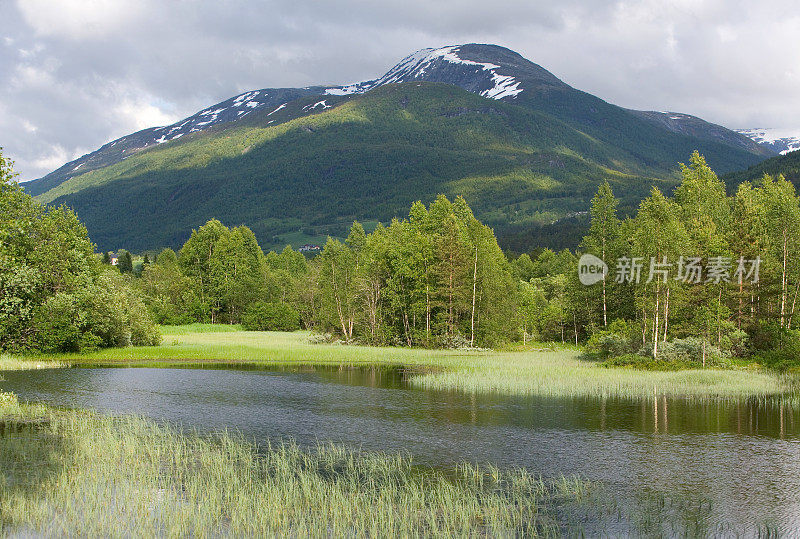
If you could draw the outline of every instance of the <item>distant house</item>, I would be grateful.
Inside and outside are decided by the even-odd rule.
[[[301,252],[307,252],[318,251],[322,249],[319,245],[309,244],[305,244],[299,248],[298,251]]]
[[[118,263],[118,259],[116,256],[112,256],[110,259],[110,263],[112,266],[116,266]]]

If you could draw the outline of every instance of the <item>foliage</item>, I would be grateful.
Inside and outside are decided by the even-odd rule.
[[[292,331],[300,329],[300,317],[298,312],[289,305],[283,303],[258,301],[248,306],[242,319],[242,326],[245,330],[254,331]]]
[[[633,353],[638,350],[636,335],[637,329],[633,323],[624,320],[616,319],[605,329],[598,329],[593,332],[586,345],[586,352],[600,359],[606,359]]]
[[[72,211],[64,207],[44,207],[25,194],[13,180],[10,163],[0,155],[0,288],[0,349],[14,351],[36,350],[57,352],[89,350],[106,346],[124,346],[130,344],[156,344],[160,337],[144,306],[121,277],[105,269],[96,255],[85,228]]]
[[[781,177],[764,176],[755,184],[743,183],[732,197],[726,196],[725,186],[696,151],[687,165],[681,165],[682,181],[671,198],[654,188],[650,197],[642,201],[636,215],[612,227],[606,243],[612,256],[624,256],[642,261],[641,279],[621,279],[576,289],[570,300],[572,310],[587,307],[586,316],[575,318],[589,329],[605,325],[605,317],[630,320],[623,334],[609,329],[593,332],[587,350],[603,360],[636,352],[652,358],[656,364],[708,366],[727,362],[729,357],[747,357],[755,353],[761,361],[773,365],[796,364],[800,358],[793,348],[800,274],[800,204],[793,185]],[[613,222],[613,213],[597,211],[602,200],[613,196],[607,186],[602,186],[593,204],[591,228],[581,247],[598,256],[603,223]],[[688,269],[692,259],[700,262],[700,272],[692,279]],[[670,276],[648,272],[663,262]],[[709,271],[715,262],[723,269],[716,277]],[[614,208],[613,198],[602,207]],[[643,364],[628,357],[627,364]],[[529,267],[525,259],[516,266]]]
[[[126,250],[119,250],[118,255],[117,268],[119,272],[125,274],[125,273],[130,274],[134,272],[134,267],[131,253]]]
[[[123,280],[112,272],[102,272],[96,282],[85,288],[71,293],[60,292],[49,298],[37,311],[33,319],[33,325],[37,339],[37,349],[43,352],[82,352],[104,347],[153,346],[161,342],[161,334],[153,323],[142,301]]]

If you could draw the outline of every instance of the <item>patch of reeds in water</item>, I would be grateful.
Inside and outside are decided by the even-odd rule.
[[[226,433],[210,437],[180,431],[135,416],[107,417],[88,412],[56,410],[40,405],[24,405],[12,399],[0,403],[0,534],[89,535],[93,536],[214,535],[255,536],[279,534],[296,536],[549,535],[561,532],[551,507],[580,502],[592,486],[579,479],[543,480],[523,470],[506,470],[462,464],[447,472],[418,466],[408,456],[373,453],[361,454],[331,444],[307,450],[289,442],[260,448],[237,435]]]

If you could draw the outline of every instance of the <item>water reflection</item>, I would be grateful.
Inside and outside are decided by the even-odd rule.
[[[261,370],[199,369],[120,369],[77,369],[5,373],[0,389],[14,391],[24,399],[123,413],[133,412],[203,430],[237,429],[260,440],[290,437],[305,445],[330,440],[366,450],[407,451],[420,463],[446,467],[457,461],[489,462],[504,466],[522,466],[546,475],[577,474],[603,482],[625,507],[642,507],[637,532],[659,524],[647,520],[648,511],[670,512],[686,523],[686,528],[710,533],[751,532],[765,521],[786,532],[800,528],[800,413],[775,401],[754,399],[721,402],[701,399],[674,399],[656,395],[642,400],[526,397],[522,398],[410,389],[409,372],[401,369],[306,368]],[[618,531],[627,531],[631,518]]]

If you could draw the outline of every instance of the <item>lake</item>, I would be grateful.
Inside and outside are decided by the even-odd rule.
[[[261,442],[290,438],[305,446],[330,441],[367,451],[409,452],[419,464],[445,468],[461,461],[523,467],[546,476],[575,474],[601,483],[613,502],[601,522],[608,531],[652,530],[655,522],[660,533],[677,533],[681,523],[690,522],[690,529],[713,534],[754,534],[766,530],[790,534],[800,528],[800,412],[769,401],[718,402],[713,400],[656,398],[640,400],[498,396],[422,390],[410,387],[404,370],[375,368],[235,369],[76,368],[4,372],[0,390],[16,392],[23,400],[115,413],[134,413],[206,432],[233,428]],[[599,524],[596,516],[587,518],[588,530]]]

